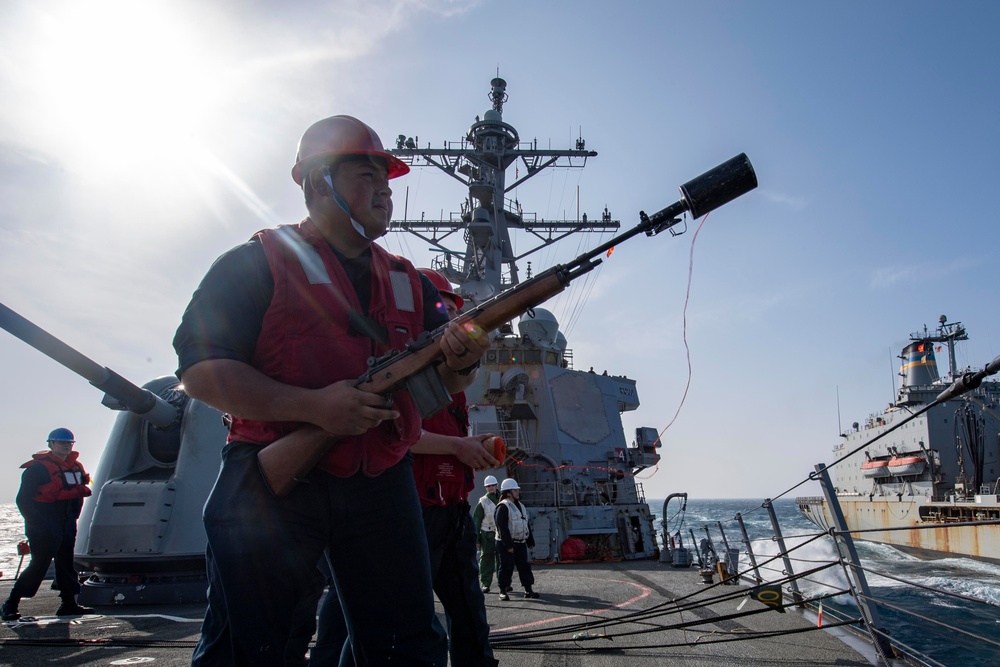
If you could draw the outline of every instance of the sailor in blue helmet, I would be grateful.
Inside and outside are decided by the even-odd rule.
[[[33,455],[32,459],[20,466],[25,469],[16,501],[25,523],[25,530],[32,557],[28,566],[17,579],[8,598],[0,608],[0,617],[4,621],[16,620],[21,617],[17,610],[21,599],[34,597],[51,563],[55,559],[55,580],[63,602],[56,612],[57,617],[95,613],[93,609],[81,606],[75,601],[81,587],[73,562],[73,558],[77,528],[77,521],[82,509],[82,499],[91,495],[90,478],[78,460],[78,452],[74,451],[75,437],[69,429],[57,428],[48,435],[48,448]]]

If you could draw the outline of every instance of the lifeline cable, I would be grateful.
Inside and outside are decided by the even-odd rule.
[[[766,606],[760,608],[713,616],[709,618],[699,618],[694,620],[611,634],[604,633],[602,636],[610,639],[645,635],[673,630],[683,630],[709,624],[714,624],[775,611],[771,607]],[[491,645],[499,649],[513,648],[524,650],[529,646],[538,647],[545,646],[552,647],[562,644],[579,641],[575,636],[567,639],[552,639],[541,642],[526,641],[520,637],[521,641],[514,646],[509,646],[514,642],[504,641],[499,638],[495,641],[491,638]],[[782,630],[748,633],[737,638],[738,640],[756,639],[819,629],[811,627],[804,630]],[[839,591],[832,593],[814,597],[804,601],[804,603],[816,602],[843,594]],[[700,642],[683,642],[675,644],[660,643],[655,646],[692,646]],[[577,628],[565,628],[559,632],[549,631],[549,634],[561,634],[577,630]],[[622,650],[641,648],[648,648],[648,646],[617,646]],[[590,627],[608,627],[625,623],[613,623],[606,626],[599,625]],[[854,624],[859,621],[852,620],[847,624]]]
[[[1000,604],[986,599],[976,598],[937,587],[929,586],[906,580],[875,569],[865,567],[860,565],[850,564],[851,567],[859,569],[865,572],[919,588],[931,592],[941,594],[958,599],[975,603],[983,604],[1000,608]]]
[[[986,637],[982,637],[968,631],[927,616],[917,613],[913,611],[885,601],[868,596],[865,596],[859,593],[859,597],[874,603],[880,606],[914,617],[931,624],[968,637],[980,640],[998,647],[1000,647],[1000,641],[993,640]]]
[[[655,619],[688,611],[693,611],[724,602],[733,601],[746,597],[750,592],[745,588],[723,593],[703,600],[693,600],[687,604],[682,603],[707,591],[722,585],[722,581],[685,596],[661,603],[645,610],[625,613],[615,618],[581,622],[544,630],[534,630],[503,634],[491,639],[491,644],[499,646],[514,642],[564,634],[568,632],[591,630],[595,628],[606,628]],[[826,565],[771,582],[778,585],[798,579],[805,578],[837,564],[834,560]],[[700,624],[708,621],[702,620],[695,622],[689,622],[679,625],[656,626],[656,630],[661,630]],[[734,618],[773,610],[770,606],[736,614]],[[813,599],[824,599],[845,593],[848,591],[837,591]]]

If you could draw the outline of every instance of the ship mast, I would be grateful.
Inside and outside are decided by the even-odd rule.
[[[950,378],[958,378],[955,348],[955,342],[968,340],[967,332],[960,322],[948,323],[946,315],[940,315],[939,324],[935,335],[930,335],[925,325],[923,332],[917,332],[910,334],[911,341],[924,341],[934,343],[944,342],[948,345]]]
[[[534,213],[525,213],[518,201],[507,198],[508,192],[549,167],[582,168],[596,152],[587,150],[582,136],[578,138],[574,149],[556,150],[538,148],[537,141],[522,142],[516,129],[503,120],[503,106],[508,98],[505,79],[495,77],[488,96],[493,106],[470,126],[464,138],[458,142],[445,142],[443,148],[419,147],[418,141],[401,134],[390,152],[412,166],[435,167],[464,184],[469,193],[459,212],[437,221],[404,219],[390,221],[390,231],[404,231],[416,235],[441,253],[431,264],[453,283],[459,285],[458,292],[473,303],[478,303],[519,283],[517,261],[573,233],[615,230],[620,226],[606,208],[599,221],[589,221],[585,213],[579,220],[539,220]],[[510,229],[522,230],[535,236],[540,243],[515,257],[510,238]],[[461,231],[465,245],[464,251],[447,248],[444,241]],[[513,182],[507,185],[507,170],[517,163]]]

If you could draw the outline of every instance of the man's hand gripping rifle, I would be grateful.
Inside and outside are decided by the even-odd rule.
[[[571,281],[597,267],[603,261],[598,257],[612,247],[641,233],[653,236],[679,223],[682,213],[690,212],[693,218],[698,218],[755,188],[758,180],[746,154],[741,154],[679,187],[682,199],[650,216],[641,211],[639,225],[565,264],[555,266],[460,315],[456,320],[461,324],[480,328],[485,332],[490,332],[562,292]],[[406,388],[425,418],[449,404],[451,399],[435,369],[444,359],[439,342],[446,326],[432,332],[426,332],[404,350],[393,352],[383,358],[371,360],[369,371],[356,382],[357,388],[388,397],[396,390]],[[323,457],[335,438],[316,426],[306,425],[263,448],[257,456],[266,483],[275,495],[284,496],[294,487],[297,479],[310,471]]]

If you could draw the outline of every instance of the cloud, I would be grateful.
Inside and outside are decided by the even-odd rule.
[[[772,202],[785,206],[794,211],[801,211],[808,207],[808,201],[801,197],[797,197],[783,194],[772,191],[763,190],[759,194]]]
[[[916,281],[931,282],[938,281],[949,276],[959,274],[982,264],[982,260],[966,258],[957,258],[948,262],[934,261],[906,266],[888,266],[877,269],[873,272],[870,282],[871,287],[875,289],[884,289],[893,287],[899,284],[912,284]]]

